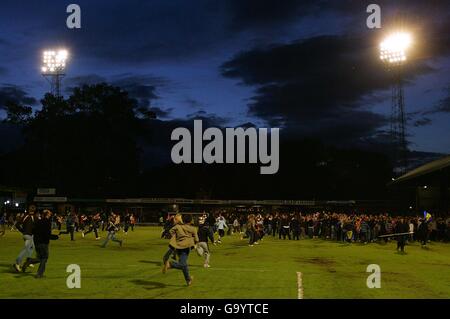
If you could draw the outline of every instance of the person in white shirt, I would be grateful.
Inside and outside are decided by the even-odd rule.
[[[413,232],[414,234],[414,225],[411,219],[409,222],[410,241],[412,242],[414,239],[413,234],[414,236]]]
[[[221,238],[224,237],[225,233],[225,228],[228,228],[225,218],[221,215],[219,215],[219,216],[216,223],[218,231],[219,236],[217,242],[220,243],[221,243]]]

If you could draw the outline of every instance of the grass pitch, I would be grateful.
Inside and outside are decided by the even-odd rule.
[[[83,239],[78,232],[75,242],[71,242],[68,235],[62,235],[60,240],[50,242],[50,255],[44,280],[32,277],[38,268],[31,268],[24,274],[14,272],[11,265],[24,244],[18,232],[8,232],[4,237],[0,237],[0,298],[183,298],[297,298],[297,272],[303,273],[304,298],[450,298],[450,244],[433,243],[425,250],[415,243],[406,247],[406,254],[397,253],[395,243],[381,244],[347,244],[315,239],[308,239],[297,241],[281,240],[266,236],[260,245],[248,247],[246,240],[240,240],[239,235],[226,236],[221,245],[211,247],[211,268],[203,269],[203,260],[193,251],[189,258],[190,270],[195,280],[191,287],[186,287],[181,271],[171,269],[164,276],[161,272],[161,259],[167,248],[168,240],[159,239],[161,227],[140,227],[126,236],[121,232],[117,236],[125,241],[123,247],[111,241],[105,249],[99,247],[102,241],[95,241],[92,232]],[[66,285],[66,267],[70,264],[78,264],[81,268],[81,289],[69,289]],[[369,264],[378,264],[381,268],[381,289],[368,289],[365,282],[370,274],[365,271]],[[101,236],[105,239],[106,233],[101,231]]]

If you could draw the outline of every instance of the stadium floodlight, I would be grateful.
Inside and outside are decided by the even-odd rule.
[[[44,51],[43,54],[43,62],[41,70],[43,74],[49,75],[56,74],[60,74],[64,72],[66,66],[66,62],[68,58],[68,50],[63,49],[56,51],[52,50]]]
[[[412,39],[410,34],[405,32],[397,32],[390,35],[383,40],[380,44],[380,59],[385,62],[391,64],[400,64],[407,60],[407,51],[412,43]]]
[[[66,64],[69,57],[69,52],[65,49],[60,49],[56,50],[46,50],[43,52],[42,61],[41,71],[43,76],[49,81],[51,85],[52,91],[56,96],[60,96],[60,91],[61,79],[65,74]]]

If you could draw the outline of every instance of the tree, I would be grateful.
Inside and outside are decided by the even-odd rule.
[[[22,169],[26,172],[26,182],[32,186],[51,186],[56,187],[66,194],[87,195],[126,194],[128,190],[132,192],[139,169],[139,157],[140,151],[137,145],[137,139],[141,130],[137,101],[129,97],[127,92],[107,84],[98,84],[76,88],[68,99],[48,94],[41,100],[42,109],[33,116],[27,115],[25,107],[15,106],[8,114],[8,121],[22,122],[24,126],[25,145],[19,152]]]
[[[4,108],[7,114],[5,121],[9,123],[16,124],[21,124],[25,123],[29,121],[32,114],[32,108],[28,106],[24,106],[19,104],[18,102],[12,101],[7,101],[4,106]]]

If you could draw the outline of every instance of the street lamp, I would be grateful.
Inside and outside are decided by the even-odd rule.
[[[401,164],[400,169],[400,173],[405,173],[408,165],[408,160],[406,134],[406,125],[405,108],[402,73],[402,66],[406,63],[408,50],[410,49],[412,42],[412,38],[410,34],[406,32],[396,32],[389,35],[381,42],[379,47],[380,51],[380,58],[385,64],[388,70],[392,71],[393,79],[392,94],[391,117],[391,134],[396,160],[400,160]]]
[[[47,50],[43,52],[42,61],[41,71],[43,76],[48,80],[51,85],[51,89],[52,93],[58,97],[60,96],[61,79],[65,74],[66,65],[69,55],[68,51],[65,49],[61,49],[57,50]]]

